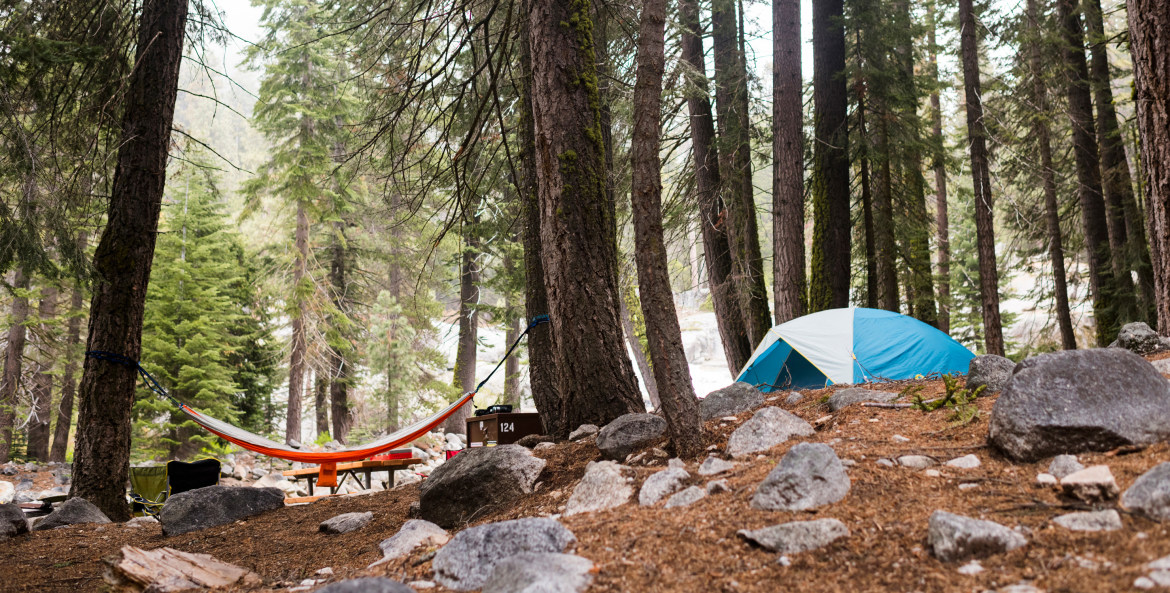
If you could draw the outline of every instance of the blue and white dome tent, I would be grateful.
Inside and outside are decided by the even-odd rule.
[[[787,388],[814,389],[830,385],[907,379],[934,374],[966,374],[974,354],[945,333],[921,321],[890,311],[862,308],[842,308],[823,311],[801,317],[773,327],[758,346],[736,380],[758,386],[764,392]]]

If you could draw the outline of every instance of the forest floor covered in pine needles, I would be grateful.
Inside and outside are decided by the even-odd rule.
[[[823,401],[831,389],[808,392],[799,404],[786,405],[781,394],[767,403],[792,411],[816,426],[816,435],[792,440],[723,474],[732,491],[711,495],[686,508],[639,507],[636,500],[615,509],[560,518],[578,539],[577,554],[594,562],[596,572],[590,592],[648,592],[881,591],[964,592],[993,590],[1024,582],[1050,592],[1129,591],[1145,563],[1170,554],[1169,526],[1122,511],[1123,529],[1111,532],[1077,533],[1051,524],[1054,516],[1087,507],[1060,497],[1055,490],[1035,485],[1036,475],[1046,471],[1048,460],[1024,465],[1007,460],[987,445],[987,423],[996,395],[976,399],[980,416],[962,427],[949,422],[949,410],[886,409],[853,405],[831,414]],[[325,566],[333,569],[332,581],[362,576],[385,576],[405,582],[432,579],[431,550],[419,548],[406,558],[368,569],[381,555],[378,543],[398,531],[418,495],[417,483],[374,494],[323,499],[312,504],[288,507],[233,524],[165,538],[159,526],[84,525],[32,533],[0,543],[0,591],[102,591],[104,560],[126,545],[204,553],[257,572],[263,580],[263,586],[234,590],[278,591],[293,587]],[[754,490],[790,447],[801,441],[830,443],[842,459],[857,462],[848,471],[853,487],[844,500],[809,512],[756,511],[749,503]],[[984,572],[968,576],[956,571],[962,563],[942,563],[929,553],[926,541],[928,516],[938,509],[1024,528],[1030,542],[1024,548],[981,560]],[[560,513],[589,462],[601,457],[591,439],[536,452],[548,461],[536,492],[515,504],[478,518],[473,524]],[[791,555],[788,567],[780,564],[777,554],[751,546],[736,531],[813,518],[836,518],[846,523],[852,534],[818,550]],[[1170,446],[1164,443],[1146,448],[1079,455],[1083,465],[1108,464],[1123,491],[1144,471],[1170,459]],[[373,521],[363,529],[340,535],[320,534],[317,524],[340,513],[373,511]],[[921,470],[877,464],[878,460],[914,454],[929,455],[939,461],[937,478]],[[753,414],[745,411],[735,419],[707,422],[706,444],[722,449],[733,429]],[[945,392],[940,379],[875,386],[892,392],[917,383],[925,399]],[[666,466],[667,458],[650,454],[648,465],[636,465],[639,481]],[[983,463],[976,469],[955,469],[942,463],[973,452]]]

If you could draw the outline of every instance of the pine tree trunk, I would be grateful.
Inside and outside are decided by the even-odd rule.
[[[981,310],[983,320],[985,352],[1002,356],[1004,352],[998,288],[998,272],[995,253],[993,202],[990,181],[990,175],[982,106],[976,32],[976,21],[971,0],[959,0],[959,19],[961,52],[974,198],[980,280]]]
[[[549,313],[541,246],[541,217],[536,166],[535,123],[533,109],[533,82],[530,17],[533,0],[522,0],[520,53],[523,88],[521,94],[522,108],[520,130],[522,151],[520,162],[522,174],[521,209],[524,225],[522,234],[524,249],[526,315],[530,321]],[[529,376],[534,404],[540,414],[545,433],[559,439],[566,439],[571,429],[567,425],[564,400],[560,391],[557,355],[552,334],[552,323],[544,323],[531,328],[526,339],[529,355]]]
[[[505,404],[510,404],[518,411],[521,405],[519,359],[518,354],[514,354],[505,361],[504,369],[505,377],[503,399]],[[521,320],[513,316],[507,319],[507,329],[505,335],[505,349],[511,346],[518,337],[521,330]],[[511,311],[511,298],[506,301],[506,309]]]
[[[304,379],[306,372],[305,358],[307,347],[306,331],[304,316],[304,304],[299,294],[307,272],[309,222],[305,204],[298,201],[296,215],[296,225],[294,237],[295,253],[291,323],[292,332],[289,370],[286,418],[286,442],[301,442],[302,396],[304,392]]]
[[[877,268],[876,255],[873,197],[871,189],[869,134],[867,123],[867,82],[862,68],[857,68],[854,74],[854,90],[857,103],[855,114],[857,121],[857,133],[860,140],[857,144],[855,157],[858,161],[862,214],[862,231],[864,235],[864,251],[866,271],[866,283],[865,306],[869,308],[878,308]],[[863,54],[861,26],[854,30],[855,38],[854,50],[857,63],[862,64],[864,60]]]
[[[644,0],[638,37],[637,70],[633,101],[632,166],[633,175],[632,196],[633,220],[635,231],[635,250],[641,306],[646,323],[647,341],[653,363],[653,375],[675,455],[686,458],[696,457],[703,449],[703,427],[684,349],[670,285],[667,253],[662,226],[660,160],[660,129],[662,82],[664,67],[664,41],[666,0]]]
[[[571,6],[549,0],[533,1],[529,14],[533,83],[531,90],[536,152],[535,158],[540,218],[541,256],[566,427],[590,423],[601,426],[626,413],[644,410],[630,363],[623,348],[618,302],[615,221],[609,209],[596,207],[606,203],[605,161],[589,8],[580,3]]]
[[[801,316],[805,312],[806,288],[804,239],[803,130],[803,89],[801,75],[800,0],[773,0],[773,46],[774,64],[773,87],[773,273],[774,318],[776,325]]]
[[[77,347],[80,343],[80,316],[83,305],[83,295],[80,283],[75,283],[71,292],[70,308],[66,334],[65,357],[66,361],[63,372],[60,403],[57,408],[57,417],[49,459],[54,462],[65,462],[74,407],[74,399],[77,385],[75,377],[77,372]],[[83,231],[79,240],[79,251],[84,253],[86,248],[87,234]]]
[[[1159,333],[1170,336],[1170,4],[1160,0],[1127,0],[1130,48],[1134,67],[1135,100],[1140,141],[1141,169],[1147,208],[1148,233],[1155,286],[1154,296]]]
[[[748,128],[746,67],[739,48],[735,4],[734,0],[712,0],[712,20],[719,141],[718,158],[723,200],[727,215],[727,232],[733,268],[732,280],[737,292],[749,343],[754,345],[759,343],[772,325],[763,273],[754,200],[751,185],[750,141]]]
[[[25,323],[29,310],[29,303],[26,294],[29,289],[29,279],[23,266],[16,268],[12,285],[15,290],[12,301],[11,322],[7,334],[3,374],[0,378],[0,462],[7,462],[10,457],[15,425],[16,398],[20,382],[24,348],[27,334]]]
[[[655,410],[659,408],[660,402],[656,383],[649,357],[648,344],[644,345],[639,337],[646,334],[645,320],[636,321],[634,317],[634,310],[640,311],[642,306],[636,290],[632,283],[638,279],[634,278],[627,283],[623,282],[620,304],[620,312],[625,339],[652,406]],[[623,273],[623,281],[627,275]]]
[[[937,25],[934,2],[930,0],[927,4],[929,66],[931,79],[935,84],[930,94],[933,145],[932,166],[935,178],[938,269],[938,328],[944,332],[950,333],[950,262],[949,223],[947,197],[947,178],[940,96],[937,87],[939,80],[937,57],[936,31]]]
[[[1141,302],[1135,319],[1154,321],[1154,301],[1153,274],[1142,216],[1135,197],[1132,180],[1113,100],[1111,76],[1100,0],[1087,0],[1084,4],[1091,49],[1090,71],[1097,110],[1096,130],[1100,153],[1103,188],[1109,212],[1111,244],[1119,243],[1125,246],[1124,252],[1113,252],[1114,276],[1130,283],[1130,270],[1138,272],[1137,294]],[[1125,290],[1125,285],[1119,285],[1119,290]],[[1118,236],[1114,241],[1114,229]]]
[[[847,91],[845,78],[845,51],[842,0],[813,0],[814,108],[814,136],[813,167],[811,178],[814,222],[808,303],[810,312],[849,306],[851,250],[850,221],[850,201],[847,122]]]
[[[349,282],[347,260],[348,254],[345,245],[344,233],[345,223],[337,220],[334,224],[335,235],[333,241],[330,274],[330,281],[334,294],[333,299],[339,321],[334,323],[339,343],[329,348],[330,372],[329,398],[331,410],[333,439],[343,444],[347,444],[351,421],[348,399],[352,368],[351,362],[348,358],[351,351],[349,344]]]
[[[52,411],[53,361],[55,353],[49,352],[38,365],[33,378],[32,394],[35,405],[35,413],[28,426],[27,454],[29,458],[44,461],[49,461],[50,432]],[[42,337],[51,335],[48,324],[57,314],[58,288],[47,284],[42,291],[42,296],[38,309],[38,316],[40,320],[40,333]]]
[[[1040,41],[1036,39],[1030,42],[1028,49],[1033,88],[1032,100],[1037,112],[1034,117],[1032,127],[1041,157],[1041,176],[1043,187],[1045,207],[1045,217],[1049,241],[1049,253],[1053,274],[1054,288],[1055,312],[1060,332],[1062,349],[1068,350],[1077,349],[1076,340],[1070,314],[1058,199],[1052,160],[1050,132],[1048,125],[1049,108]],[[1038,0],[1028,0],[1027,7],[1028,18],[1034,30],[1041,31]]]
[[[316,433],[319,440],[322,435],[330,434],[328,398],[329,374],[317,370],[314,374],[314,403],[316,426]]]
[[[135,64],[123,101],[122,135],[108,209],[108,221],[95,254],[95,277],[87,350],[109,352],[135,360],[140,358],[143,312],[158,226],[187,13],[187,0],[146,0],[142,6]],[[79,390],[79,419],[70,496],[86,498],[115,522],[130,518],[125,496],[129,465],[132,406],[137,375],[133,367],[87,357]]]
[[[1101,189],[1100,164],[1097,148],[1090,90],[1080,17],[1076,9],[1075,0],[1057,0],[1058,14],[1062,25],[1069,111],[1072,129],[1074,159],[1076,164],[1078,189],[1090,277],[1090,286],[1099,347],[1105,347],[1117,336],[1119,315],[1133,316],[1136,306],[1131,281],[1127,292],[1119,290],[1112,268],[1111,249],[1123,251],[1124,247],[1111,245],[1107,213]]]
[[[719,192],[720,182],[713,116],[708,90],[697,0],[680,0],[679,7],[681,29],[682,59],[687,63],[690,89],[687,96],[688,111],[695,171],[695,182],[700,228],[702,236],[710,292],[723,347],[732,378],[736,377],[751,356],[754,345],[749,340],[736,290],[732,280],[733,272],[727,228],[726,215]]]
[[[479,273],[477,258],[479,253],[478,241],[468,235],[465,239],[466,243],[461,258],[460,279],[459,335],[456,355],[453,385],[460,394],[474,390],[476,385],[476,361],[478,337]],[[461,433],[465,431],[465,420],[473,414],[474,402],[469,402],[443,422],[443,429],[450,433]]]
[[[875,110],[878,120],[876,124],[876,149],[878,177],[874,193],[874,219],[877,284],[877,308],[895,312],[899,311],[899,299],[896,262],[897,258],[893,201],[893,182],[889,125],[891,114],[885,100],[877,103]]]

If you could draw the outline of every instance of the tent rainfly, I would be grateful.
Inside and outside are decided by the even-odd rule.
[[[801,317],[773,327],[758,346],[736,380],[758,386],[764,392],[787,388],[812,389],[830,385],[908,379],[937,373],[965,374],[974,355],[947,334],[923,322],[894,312],[864,308],[842,308],[823,311]]]

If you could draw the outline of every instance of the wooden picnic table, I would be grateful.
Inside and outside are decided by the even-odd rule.
[[[394,486],[394,470],[405,469],[413,465],[420,464],[424,460],[417,458],[401,458],[403,459],[369,460],[336,464],[339,478],[336,486],[330,488],[330,494],[336,494],[337,490],[345,481],[346,477],[351,477],[367,490],[372,487],[372,473],[378,471],[388,471],[390,478],[389,488]],[[319,468],[305,468],[282,471],[282,475],[286,476],[293,480],[304,478],[308,481],[310,495],[314,495],[314,486],[319,474]]]

